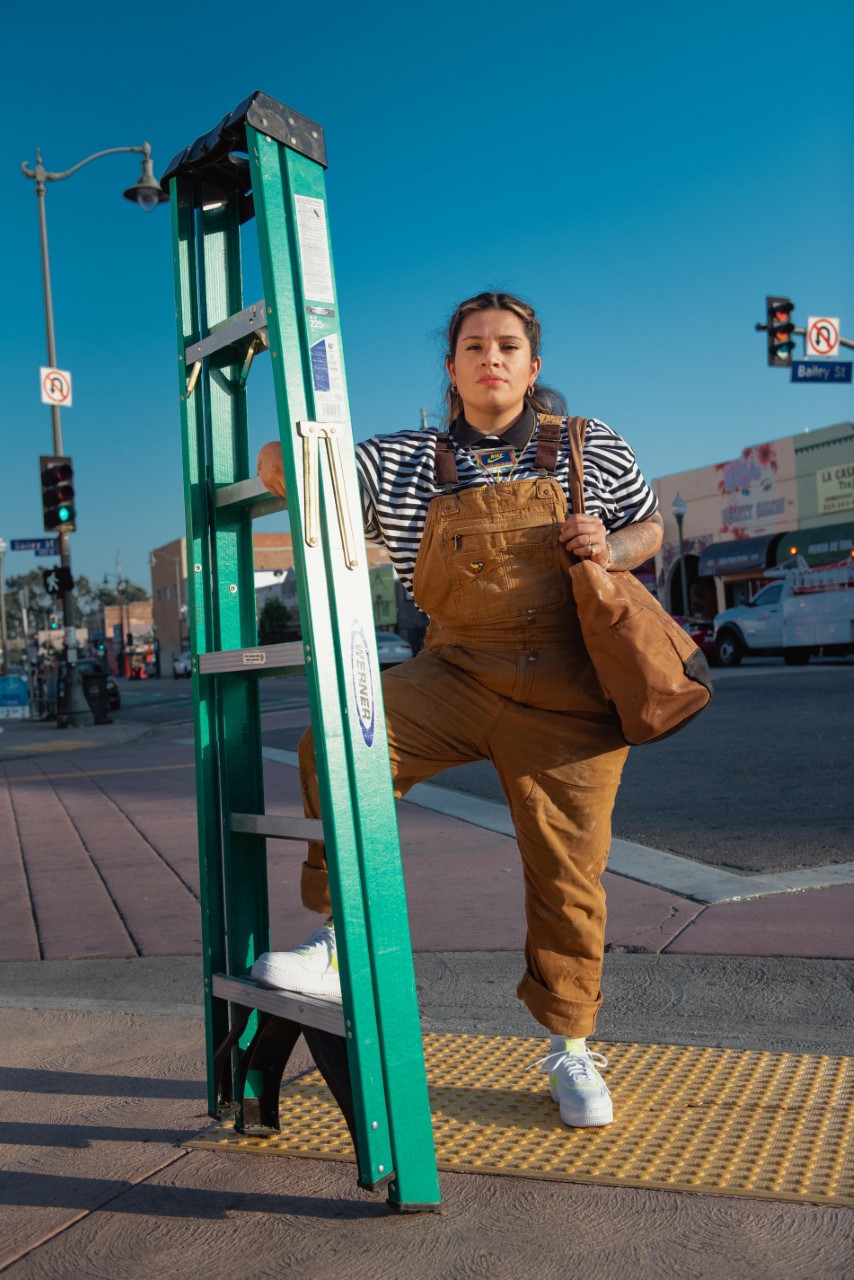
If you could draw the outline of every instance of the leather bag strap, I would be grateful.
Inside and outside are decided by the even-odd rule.
[[[581,417],[573,417],[568,420],[568,436],[571,462],[569,478],[571,506],[573,514],[585,513],[583,482],[584,477],[583,446],[587,428],[588,420]]]

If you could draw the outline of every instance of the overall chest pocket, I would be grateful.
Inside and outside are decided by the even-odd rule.
[[[460,620],[483,621],[501,621],[516,618],[533,610],[540,612],[559,608],[567,599],[567,582],[561,571],[561,554],[557,524],[548,524],[506,529],[497,532],[487,532],[481,529],[461,530],[447,536],[444,551],[445,564],[454,601]]]

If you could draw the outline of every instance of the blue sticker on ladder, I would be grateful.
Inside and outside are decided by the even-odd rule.
[[[324,339],[311,346],[310,350],[311,358],[313,387],[316,391],[327,392],[331,389],[328,361],[328,356],[326,343]]]
[[[373,744],[375,732],[375,702],[371,667],[366,636],[359,623],[354,623],[351,638],[351,666],[354,698],[361,732],[366,745],[369,749]]]

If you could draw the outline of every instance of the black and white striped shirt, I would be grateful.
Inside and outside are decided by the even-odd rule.
[[[434,475],[437,429],[414,429],[375,437],[356,444],[356,460],[360,483],[367,540],[384,544],[398,576],[411,593],[415,563],[431,500],[443,491],[436,486]],[[640,472],[632,448],[606,424],[591,418],[584,443],[584,500],[589,513],[598,514],[609,531],[649,518],[657,508],[657,499]],[[489,483],[489,477],[477,466],[471,450],[454,440],[460,490]],[[569,446],[564,423],[554,476],[564,491],[570,508],[569,473]],[[516,480],[540,475],[534,465],[538,434],[535,429],[512,476]]]

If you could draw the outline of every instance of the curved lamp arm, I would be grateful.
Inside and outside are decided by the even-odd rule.
[[[142,155],[142,170],[136,184],[123,192],[126,198],[137,203],[145,210],[149,210],[168,200],[168,196],[161,189],[154,175],[150,144],[146,141],[140,146],[119,147],[107,149],[94,153],[63,172],[47,172],[42,164],[40,148],[36,153],[36,164],[30,169],[24,161],[21,165],[21,171],[24,176],[35,181],[37,196],[45,196],[47,182],[65,179],[95,159],[118,153],[134,153]]]
[[[106,155],[120,153],[142,153],[146,159],[150,159],[151,152],[150,145],[145,141],[142,146],[120,147],[107,149],[92,154],[65,171],[56,173],[46,171],[42,166],[40,148],[36,153],[36,164],[34,169],[29,169],[24,161],[21,165],[21,170],[24,176],[41,182],[48,181],[56,181],[66,178],[92,161]]]

